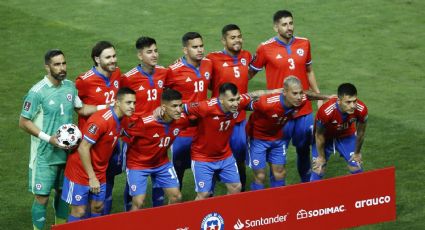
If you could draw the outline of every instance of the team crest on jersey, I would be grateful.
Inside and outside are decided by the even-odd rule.
[[[355,118],[351,118],[349,121],[349,123],[353,123],[357,121],[357,118],[353,117]]]
[[[162,80],[158,80],[158,85],[161,89],[163,86],[163,81]]]
[[[176,137],[179,133],[179,129],[177,128],[173,130],[174,137],[175,135]]]
[[[233,113],[233,118],[236,119],[238,117],[239,113],[238,112],[234,112],[236,113]]]
[[[256,166],[258,166],[259,162],[259,160],[253,160],[253,164]]]
[[[82,196],[80,195],[76,195],[75,197],[76,201],[80,201],[82,198]]]
[[[94,124],[93,124],[89,127],[88,132],[94,135],[94,133],[95,135],[98,129],[98,127]]]
[[[246,66],[246,59],[245,58],[241,58],[241,64],[245,66]]]
[[[72,101],[72,95],[71,94],[67,94],[67,96],[66,96],[68,101]]]
[[[304,54],[304,50],[300,48],[296,50],[296,52],[299,56],[303,56]]]
[[[209,79],[210,75],[210,73],[209,72],[205,72],[205,74],[204,75],[207,80]]]
[[[205,216],[202,221],[201,226],[201,230],[224,230],[224,221],[222,217],[219,213],[214,212]]]
[[[27,101],[25,101],[24,105],[24,109],[25,111],[29,111],[31,107],[31,102]]]
[[[201,180],[198,184],[200,188],[203,188],[205,185],[206,184],[202,181]]]
[[[115,87],[115,88],[119,88],[119,84],[117,80],[116,79],[113,83]]]
[[[36,190],[41,190],[42,188],[42,184],[41,183],[37,183],[35,186]]]

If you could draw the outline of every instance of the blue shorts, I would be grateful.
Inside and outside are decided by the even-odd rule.
[[[124,142],[119,140],[113,151],[113,153],[109,161],[108,167],[106,172],[107,174],[107,178],[113,177],[113,176],[121,174],[125,169],[126,157],[127,147],[127,143]]]
[[[186,169],[190,168],[191,162],[190,153],[191,155],[191,148],[193,137],[183,137],[177,136],[174,141],[171,147],[172,158],[173,160],[173,164],[175,168],[182,169],[180,168]]]
[[[357,167],[357,163],[355,161],[349,162],[350,158],[354,154],[356,142],[356,135],[352,135],[347,137],[342,138],[338,138],[326,140],[325,145],[325,154],[326,160],[328,160],[331,154],[336,152],[337,150],[342,158],[343,156],[347,163],[352,164]],[[315,160],[318,156],[319,155],[316,147],[316,143],[313,143],[312,155],[312,159]]]
[[[179,188],[179,182],[174,168],[172,164],[169,162],[161,166],[155,168],[139,170],[135,170],[127,169],[127,179],[129,186],[129,192],[131,196],[146,194],[146,190],[148,181],[148,177],[151,176],[152,183],[154,187],[161,188]]]
[[[195,192],[210,192],[212,188],[213,177],[215,173],[219,178],[221,182],[226,183],[240,183],[240,179],[236,161],[233,156],[232,156],[220,161],[210,162],[192,161],[192,170],[194,175],[195,185]]]
[[[69,204],[76,206],[89,205],[89,200],[104,201],[105,199],[106,187],[106,183],[104,183],[100,184],[100,193],[96,194],[90,192],[90,187],[85,185],[81,185],[71,181],[65,176],[61,198],[66,202]]]
[[[264,169],[266,166],[266,161],[272,164],[281,165],[286,165],[286,153],[287,145],[285,140],[267,141],[253,138],[249,138],[247,164],[251,169],[255,170]]]
[[[312,113],[305,115],[292,120],[288,121],[283,128],[284,138],[287,142],[289,146],[289,142],[292,138],[292,144],[297,147],[305,147],[311,145],[313,138],[313,117]]]
[[[244,120],[239,123],[235,124],[230,140],[230,145],[233,155],[235,158],[237,162],[241,162],[245,161],[247,148],[246,133],[245,128],[246,124],[246,120]]]

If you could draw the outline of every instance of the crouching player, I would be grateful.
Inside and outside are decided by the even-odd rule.
[[[252,104],[252,110],[255,110],[251,115],[247,126],[248,142],[247,163],[254,173],[254,180],[251,185],[251,190],[256,190],[263,189],[266,176],[266,162],[270,163],[271,173],[274,179],[269,182],[271,187],[285,186],[286,168],[286,150],[288,146],[284,137],[283,128],[287,122],[300,116],[299,112],[306,104],[307,100],[318,100],[329,99],[331,96],[320,95],[309,91],[303,92],[301,81],[296,76],[288,76],[284,81],[284,85],[283,92],[278,94],[264,96]]]
[[[331,100],[324,104],[317,112],[315,124],[315,142],[313,146],[312,156],[313,160],[313,171],[311,175],[310,181],[321,180],[324,174],[327,160],[332,152],[338,151],[343,158],[347,161],[349,170],[353,174],[362,172],[362,164],[361,149],[364,139],[368,114],[367,106],[361,101],[357,99],[357,91],[354,85],[345,82],[338,87],[338,99]]]
[[[180,202],[182,197],[179,187],[179,182],[174,168],[167,155],[167,151],[172,144],[182,128],[186,128],[189,124],[189,120],[182,113],[182,95],[176,90],[168,89],[163,91],[161,98],[161,108],[162,112],[160,116],[152,115],[144,117],[140,117],[129,126],[128,133],[131,137],[127,154],[127,179],[130,190],[129,194],[133,197],[131,210],[137,210],[143,208],[145,199],[148,177],[151,176],[152,183],[154,187],[163,189],[167,195],[169,204]]]
[[[85,214],[88,205],[90,204],[90,217],[100,216],[102,212],[105,199],[106,185],[106,170],[115,147],[122,131],[120,121],[124,116],[129,117],[134,113],[136,99],[134,91],[128,88],[122,88],[118,90],[117,99],[114,106],[99,111],[93,114],[88,120],[83,131],[83,141],[75,152],[69,156],[67,162],[65,170],[65,177],[62,195],[62,199],[71,205],[71,212],[68,218],[68,223],[82,219]]]

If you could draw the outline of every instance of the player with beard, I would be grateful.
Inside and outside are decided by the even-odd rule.
[[[274,29],[277,35],[258,46],[254,59],[250,65],[250,77],[252,77],[264,67],[265,71],[267,87],[268,89],[281,88],[285,78],[289,76],[295,76],[300,79],[304,90],[310,90],[315,93],[320,93],[312,66],[310,43],[308,39],[294,36],[294,23],[292,13],[286,10],[278,10],[273,17]],[[292,139],[292,144],[296,147],[298,171],[302,182],[309,181],[311,171],[310,156],[310,147],[312,140],[313,123],[312,106],[309,100],[306,104],[299,112],[300,116],[296,119],[290,121],[285,125],[284,130],[285,140],[289,143]],[[318,107],[324,102],[319,100]]]
[[[204,57],[204,45],[202,37],[198,32],[188,32],[182,36],[182,41],[184,56],[169,67],[172,71],[172,77],[166,79],[166,87],[179,91],[182,95],[182,99],[183,103],[187,103],[201,101],[207,99],[207,93],[212,71],[212,61]],[[193,138],[196,134],[197,127],[190,127],[181,131],[171,147],[173,162],[180,184],[180,190],[183,183],[183,178],[185,170],[190,167],[190,158],[191,146]]]
[[[31,155],[29,165],[29,189],[34,195],[34,199],[31,211],[33,227],[35,229],[43,229],[46,219],[46,210],[50,193],[53,188],[55,191],[54,200],[55,220],[55,224],[65,223],[68,213],[68,206],[60,197],[63,181],[63,174],[67,157],[66,147],[59,143],[55,134],[57,130],[61,125],[73,122],[73,111],[76,110],[79,115],[86,115],[91,114],[96,111],[96,107],[92,106],[82,105],[73,82],[66,80],[67,66],[63,52],[57,49],[53,49],[46,52],[44,59],[47,75],[30,89],[28,93],[25,97],[23,106],[19,121],[19,127],[31,135]]]
[[[109,41],[98,41],[92,49],[91,55],[94,65],[90,70],[77,77],[76,82],[76,86],[78,90],[78,94],[84,104],[95,105],[100,110],[108,107],[115,102],[118,89],[120,88],[121,74],[120,70],[117,66],[117,59],[115,47]],[[107,171],[106,200],[104,205],[103,214],[109,214],[112,206],[112,191],[114,184],[114,177],[123,171],[123,159],[122,147],[120,143],[118,143],[115,150]],[[89,116],[79,116],[78,123],[80,130],[83,130],[86,122]]]
[[[222,51],[213,52],[207,55],[207,58],[211,60],[213,64],[213,72],[210,84],[210,88],[212,91],[212,97],[219,97],[219,87],[226,82],[230,82],[236,85],[241,94],[247,93],[248,89],[248,66],[252,59],[250,52],[242,49],[243,40],[240,28],[234,24],[227,24],[222,29],[222,36],[221,41],[224,47]],[[237,163],[242,187],[242,191],[245,191],[246,175],[245,168],[246,144],[246,135],[245,131],[246,121],[246,114],[245,110],[242,110],[239,115],[234,128],[230,141],[230,146]]]

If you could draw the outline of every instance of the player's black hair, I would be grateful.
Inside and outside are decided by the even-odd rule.
[[[192,40],[198,38],[202,39],[202,36],[197,32],[188,32],[184,34],[182,38],[182,44],[184,47],[187,46],[189,40]]]
[[[119,89],[117,93],[117,100],[121,100],[123,96],[128,94],[135,95],[136,95],[136,92],[133,90],[127,87],[123,87]]]
[[[280,10],[276,12],[273,16],[273,22],[276,23],[282,18],[286,18],[289,17],[293,18],[292,13],[290,11],[286,10]]]
[[[52,50],[48,50],[45,54],[44,59],[46,65],[48,65],[50,63],[51,59],[52,58],[59,55],[64,55],[64,54],[61,50],[57,49],[50,49]]]
[[[240,28],[235,24],[227,24],[229,25],[225,25],[222,29],[222,36],[224,37],[228,31],[237,30],[241,31],[240,30]]]
[[[142,49],[148,47],[149,47],[154,44],[156,44],[156,43],[155,39],[154,39],[150,37],[147,37],[143,36],[138,38],[135,44],[136,49]]]
[[[349,83],[342,83],[338,88],[338,96],[339,98],[343,98],[345,95],[350,96],[356,96],[357,94],[357,90],[355,86],[353,84]]]
[[[96,43],[94,47],[92,48],[91,57],[93,61],[95,66],[97,66],[97,64],[95,60],[95,57],[99,57],[103,51],[104,50],[110,48],[115,48],[112,43],[111,43],[108,41],[98,41],[100,42]]]
[[[166,101],[181,100],[182,98],[182,94],[178,91],[168,88],[162,92],[161,99],[162,102]]]
[[[230,91],[234,97],[238,92],[238,89],[236,85],[232,83],[228,82],[225,83],[223,83],[219,88],[219,93],[220,95],[224,95],[226,91]]]

